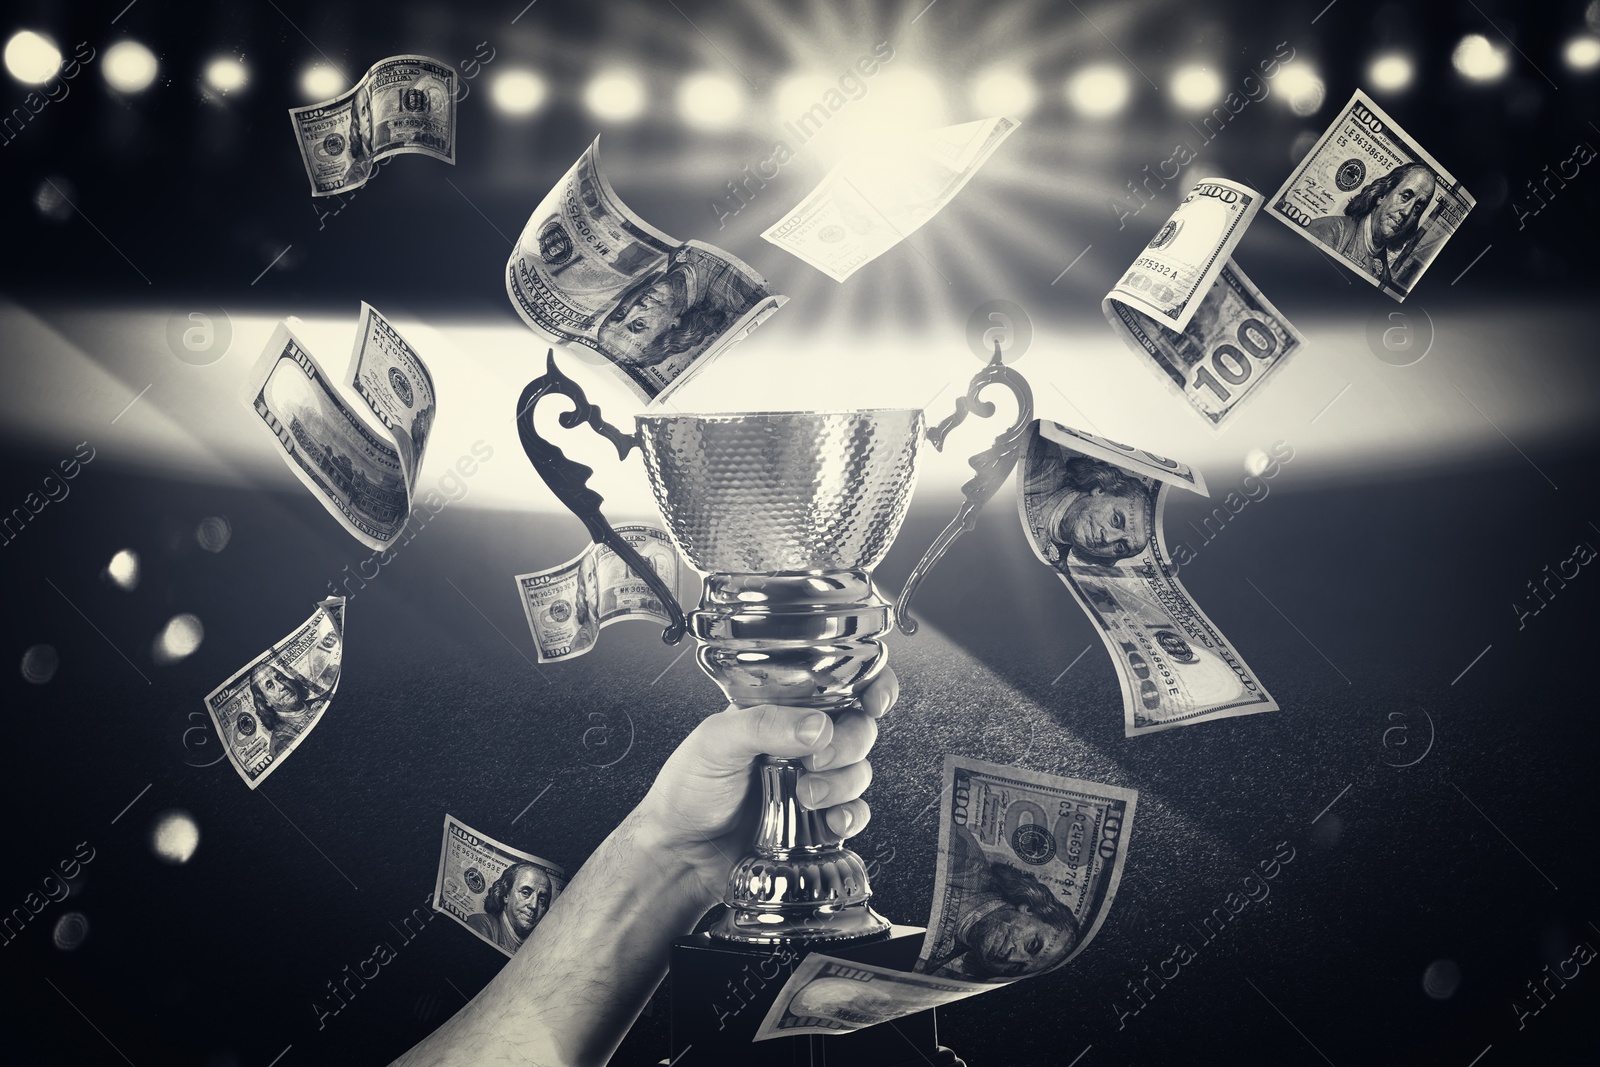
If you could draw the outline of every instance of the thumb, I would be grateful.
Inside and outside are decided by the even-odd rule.
[[[718,770],[738,770],[747,767],[756,756],[800,757],[820,750],[830,742],[833,734],[833,724],[830,716],[821,711],[772,705],[760,705],[748,708],[732,707],[706,718],[694,731],[698,753],[707,764]]]

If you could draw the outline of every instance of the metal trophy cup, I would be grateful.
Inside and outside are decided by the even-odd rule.
[[[518,401],[517,425],[525,452],[557,497],[585,523],[594,541],[608,545],[648,584],[673,619],[662,637],[669,644],[691,632],[699,665],[737,707],[773,704],[840,712],[854,705],[857,694],[887,663],[882,641],[895,614],[874,589],[870,574],[886,554],[907,513],[924,425],[919,409],[637,416],[633,435],[615,429],[556,366],[551,353],[545,374],[528,385]],[[724,894],[725,910],[707,933],[729,949],[784,950],[791,961],[814,945],[885,940],[891,924],[872,909],[865,863],[795,798],[800,760],[762,756],[760,816],[752,852],[736,863]],[[700,604],[685,617],[671,590],[612,528],[600,511],[602,497],[586,485],[592,469],[569,459],[535,430],[534,409],[552,393],[568,398],[574,407],[558,416],[564,429],[585,423],[614,443],[620,460],[638,447],[667,530],[688,561],[705,575]],[[937,444],[971,410],[987,417],[995,409],[975,396],[986,383],[1006,384],[1018,396],[1019,419],[992,449],[971,461],[979,476],[965,486],[967,503],[912,573],[898,608],[902,629],[914,630],[904,607],[916,585],[1009,473],[1033,413],[1027,383],[1002,363],[997,357],[975,378],[953,415],[927,436]]]
[[[688,628],[699,644],[695,659],[736,707],[775,704],[834,712],[845,710],[887,661],[880,638],[891,628],[891,608],[874,590],[870,574],[887,552],[909,507],[923,416],[916,408],[830,413],[793,412],[638,416],[631,436],[606,423],[578,386],[558,370],[551,353],[546,374],[528,385],[518,402],[517,425],[524,449],[542,478],[599,542],[609,545],[650,587],[673,618],[662,639],[675,644]],[[819,813],[802,809],[794,795],[800,760],[761,757],[761,813],[753,853],[736,863],[723,900],[728,907],[710,933],[726,941],[775,946],[862,938],[886,932],[890,924],[872,909],[864,861],[834,838]],[[706,575],[699,607],[685,618],[672,591],[612,528],[600,511],[601,496],[586,486],[593,469],[568,459],[534,429],[537,402],[554,393],[575,405],[558,417],[565,429],[586,423],[615,444],[620,460],[638,446],[666,528],[691,565]],[[900,603],[901,628],[914,631],[905,606],[918,583],[1010,471],[1021,432],[1031,420],[1031,397],[1022,378],[1001,364],[998,345],[995,358],[975,379],[954,414],[929,435],[938,446],[971,409],[987,417],[994,408],[975,396],[986,383],[1006,384],[1018,395],[1019,415],[1011,431],[971,463],[980,475],[966,486],[967,503],[912,573]]]

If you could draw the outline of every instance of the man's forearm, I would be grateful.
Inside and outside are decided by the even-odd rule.
[[[466,1007],[425,1041],[395,1062],[394,1067],[467,1067],[500,1063],[549,1067],[588,1067],[606,1062],[666,972],[671,938],[690,931],[709,905],[692,865],[681,855],[651,842],[636,811],[603,841],[510,962]]]

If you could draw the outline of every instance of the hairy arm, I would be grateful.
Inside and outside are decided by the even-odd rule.
[[[544,1067],[593,1067],[606,1063],[667,971],[671,940],[687,933],[720,897],[735,858],[746,850],[754,828],[747,799],[755,759],[760,753],[808,759],[797,789],[802,805],[826,812],[828,825],[843,838],[865,828],[871,812],[860,796],[872,777],[864,757],[876,738],[876,720],[888,711],[899,688],[892,672],[887,670],[861,694],[861,709],[832,718],[819,712],[772,706],[730,710],[705,718],[668,760],[645,798],[604,841],[571,881],[519,951],[477,996],[436,1032],[394,1062],[393,1067],[482,1067],[499,1064]]]
[[[605,1063],[665,974],[671,938],[689,932],[711,904],[688,857],[652,842],[644,818],[637,809],[607,838],[562,893],[516,955],[476,998],[430,1037],[396,1061],[395,1067],[464,1067],[499,1063],[560,1067]]]

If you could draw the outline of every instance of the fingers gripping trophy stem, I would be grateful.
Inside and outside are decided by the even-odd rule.
[[[992,447],[968,459],[976,475],[963,485],[964,500],[957,513],[929,547],[908,578],[895,605],[895,617],[902,632],[910,636],[919,628],[908,607],[921,582],[962,534],[975,528],[978,512],[997,491],[1013,470],[1033,419],[1032,390],[1021,374],[1004,364],[998,339],[990,362],[971,379],[966,395],[956,398],[956,411],[926,433],[926,438],[940,451],[948,434],[972,412],[986,419],[995,413],[995,405],[978,397],[987,385],[999,385],[1011,390],[1017,404],[1017,415],[1011,427],[995,437]]]
[[[535,425],[535,409],[539,400],[556,393],[572,400],[574,408],[557,416],[561,427],[570,429],[584,423],[613,443],[621,461],[639,444],[636,435],[626,434],[603,420],[599,407],[590,403],[579,385],[568,378],[556,367],[552,350],[547,353],[547,372],[527,385],[518,401],[516,424],[522,445],[533,467],[562,503],[584,523],[594,541],[609,546],[660,600],[672,621],[662,634],[664,643],[676,644],[687,630],[684,615],[675,595],[649,563],[613,529],[600,510],[603,497],[586,485],[594,469],[565,457],[559,447],[541,437]]]
[[[879,638],[890,628],[889,605],[875,595],[868,571],[844,570],[781,574],[712,574],[707,577],[701,604],[689,617],[692,635],[700,642],[699,664],[738,708],[773,705],[820,710],[836,716],[858,707],[861,694],[884,669],[886,652]],[[750,944],[780,945],[881,936],[889,924],[868,905],[871,894],[864,861],[841,843],[826,821],[826,803],[810,809],[800,803],[796,791],[805,769],[800,758],[763,755],[757,762],[760,802],[754,850],[734,865],[723,899],[728,908],[711,930],[713,938]]]

